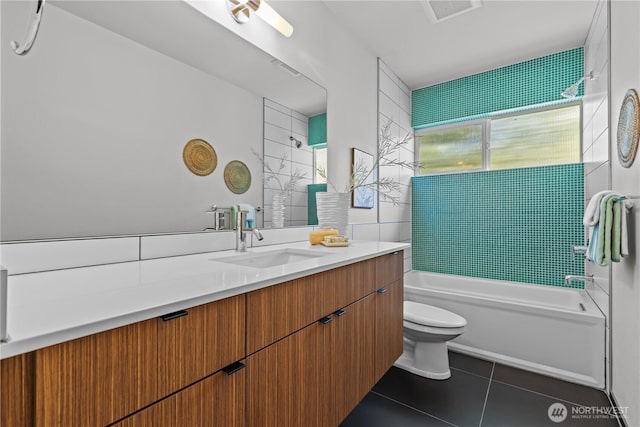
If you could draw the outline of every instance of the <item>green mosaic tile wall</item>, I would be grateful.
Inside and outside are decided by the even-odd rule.
[[[313,146],[327,143],[327,117],[326,112],[315,116],[309,117],[308,122],[308,145]]]
[[[308,192],[308,225],[318,225],[316,195],[317,192],[327,192],[327,184],[325,183],[323,184],[307,184]]]
[[[417,129],[436,123],[479,116],[495,112],[562,100],[561,92],[579,80],[584,74],[584,56],[583,47],[569,50],[469,76],[412,91],[412,126]],[[583,96],[583,85],[581,85],[577,96]]]
[[[582,245],[584,232],[582,221],[584,209],[583,163],[480,172],[412,177],[412,241],[413,269],[441,273],[564,287],[564,275],[584,275],[584,267],[582,255],[571,261],[570,245]],[[574,283],[571,287],[582,288],[583,283]]]

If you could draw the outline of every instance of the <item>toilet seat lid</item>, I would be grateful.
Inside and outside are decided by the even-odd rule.
[[[410,322],[426,326],[450,328],[464,327],[467,323],[463,317],[449,311],[436,307],[411,301],[404,301],[404,319]]]

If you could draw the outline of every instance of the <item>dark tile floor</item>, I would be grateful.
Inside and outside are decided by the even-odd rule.
[[[451,379],[443,381],[425,379],[394,367],[383,377],[341,425],[341,427],[449,426],[516,427],[569,426],[588,427],[618,427],[616,418],[603,413],[593,414],[594,408],[606,410],[610,404],[605,394],[601,391],[452,352],[450,352]],[[553,421],[548,414],[552,404],[563,404],[566,417],[563,421],[557,416]]]

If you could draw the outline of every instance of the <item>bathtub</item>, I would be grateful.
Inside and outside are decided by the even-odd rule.
[[[450,349],[466,354],[577,383],[603,389],[605,384],[605,318],[586,292],[582,290],[543,286],[415,271],[405,272],[404,281],[405,299],[444,308],[465,317],[468,322],[464,334],[448,343]]]

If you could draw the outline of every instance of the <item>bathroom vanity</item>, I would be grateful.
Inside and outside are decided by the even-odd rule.
[[[334,250],[320,258],[254,273],[255,281],[231,277],[223,288],[199,298],[210,299],[207,303],[191,306],[95,333],[85,334],[96,325],[110,325],[113,319],[85,323],[72,328],[79,337],[67,341],[59,330],[50,333],[58,343],[5,357],[1,363],[1,425],[14,426],[276,426],[337,426],[359,402],[402,353],[403,249],[408,245],[377,242],[356,242],[342,252]],[[214,264],[224,264],[201,254],[170,261],[187,263],[190,258]],[[41,336],[40,343],[49,342]]]

